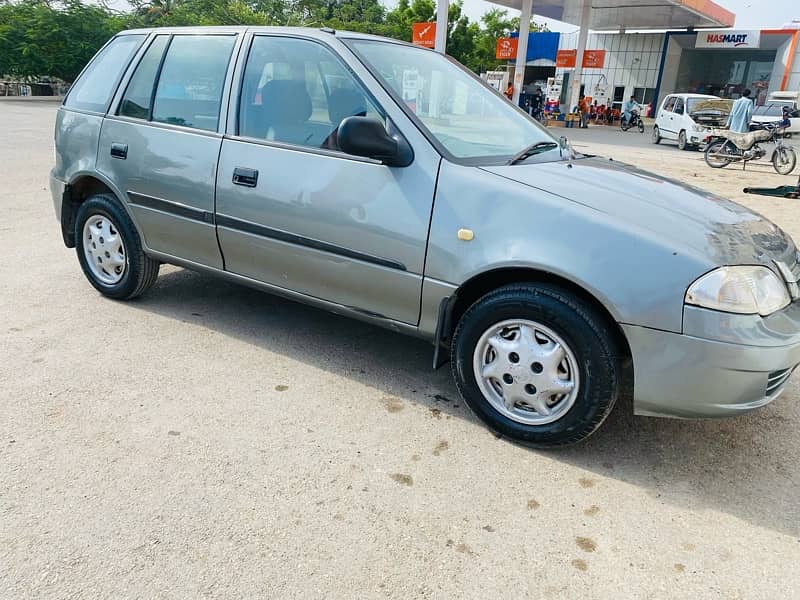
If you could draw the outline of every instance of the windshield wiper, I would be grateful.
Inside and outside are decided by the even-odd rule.
[[[537,154],[554,149],[559,147],[559,144],[549,141],[541,141],[535,143],[513,156],[507,164],[509,165],[513,165],[523,161]]]

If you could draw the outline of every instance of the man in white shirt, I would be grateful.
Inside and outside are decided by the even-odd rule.
[[[741,97],[734,102],[726,124],[731,132],[742,133],[746,133],[750,131],[750,124],[754,108],[752,100],[750,99],[751,93],[750,89],[745,89]]]

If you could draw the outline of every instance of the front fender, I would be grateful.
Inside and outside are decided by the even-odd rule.
[[[457,287],[482,272],[509,267],[537,269],[567,279],[594,296],[618,322],[677,332],[681,331],[685,291],[690,283],[714,266],[692,249],[680,246],[616,217],[587,206],[475,168],[443,161],[439,176],[430,234],[425,276]],[[475,233],[472,241],[462,241],[458,235],[459,229],[470,229]]]

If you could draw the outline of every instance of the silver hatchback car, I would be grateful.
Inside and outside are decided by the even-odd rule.
[[[55,133],[56,163],[51,175],[52,196],[66,246],[73,247],[90,284],[110,298],[132,299],[154,285],[161,262],[199,270],[433,341],[435,368],[449,357],[456,383],[467,404],[487,425],[504,436],[539,447],[577,443],[599,427],[623,391],[632,389],[637,414],[692,418],[736,415],[775,400],[800,360],[800,264],[793,240],[764,218],[730,201],[608,159],[579,155],[459,65],[435,52],[391,40],[330,30],[238,27],[136,30],[117,34],[84,69],[59,110]]]

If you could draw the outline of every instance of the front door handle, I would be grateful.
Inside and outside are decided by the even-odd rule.
[[[239,167],[235,167],[233,174],[233,182],[235,185],[239,185],[247,187],[256,187],[258,179],[258,171],[254,169]]]
[[[112,143],[110,153],[112,157],[118,158],[123,160],[127,158],[128,146],[127,144],[117,143]]]

